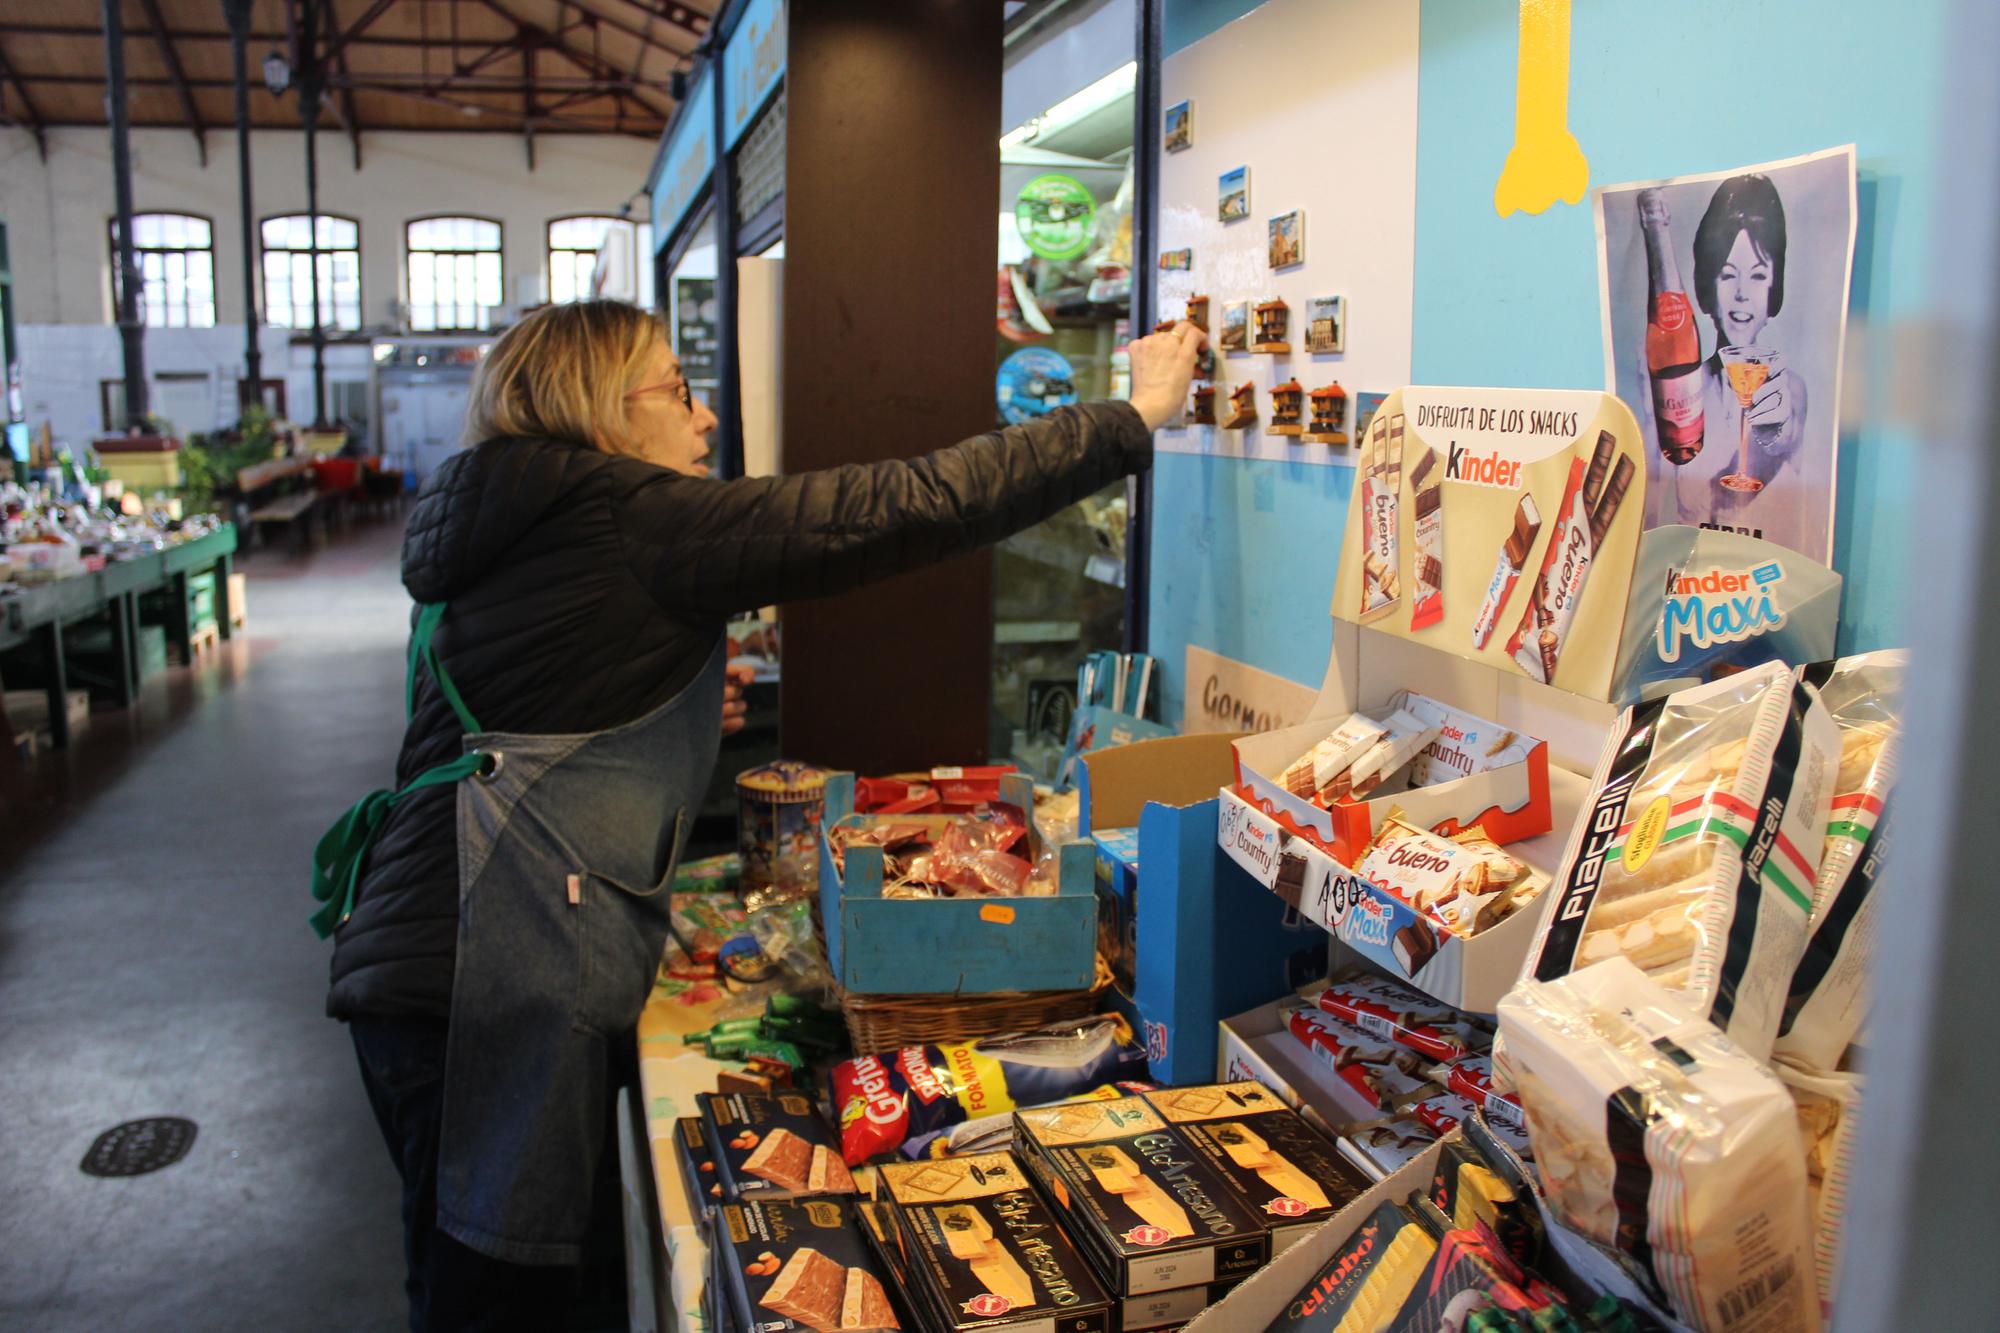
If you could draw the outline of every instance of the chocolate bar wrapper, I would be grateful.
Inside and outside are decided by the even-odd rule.
[[[1033,1188],[1021,1162],[1009,1152],[936,1161],[892,1163],[881,1168],[881,1188],[892,1209],[914,1299],[925,1313],[924,1327],[963,1333],[973,1330],[1044,1329],[1055,1326],[1081,1333],[1115,1333],[1112,1302],[1085,1259],[1059,1227],[1054,1213]]]
[[[1439,1247],[1438,1241],[1416,1212],[1397,1202],[1385,1202],[1369,1215],[1268,1327],[1271,1333],[1349,1333],[1353,1330],[1384,1331],[1416,1290]]]
[[[691,1214],[696,1223],[703,1223],[709,1211],[721,1204],[721,1186],[717,1175],[714,1156],[707,1139],[704,1120],[700,1117],[686,1117],[675,1120],[673,1134],[675,1155]]]
[[[1350,771],[1352,797],[1359,799],[1396,790],[1393,780],[1428,746],[1437,740],[1443,727],[1407,709],[1398,709],[1382,725],[1385,735],[1353,761]]]
[[[1252,1080],[1154,1090],[1145,1099],[1202,1155],[1271,1234],[1273,1255],[1283,1252],[1367,1189],[1370,1181],[1342,1157],[1333,1143],[1323,1137],[1268,1088]]]
[[[1364,527],[1360,616],[1364,622],[1388,613],[1401,600],[1400,537],[1400,514],[1402,417],[1385,420],[1379,417],[1371,424],[1368,463],[1362,479]]]
[[[731,1315],[738,1327],[760,1333],[848,1333],[852,1330],[898,1330],[904,1327],[889,1295],[890,1286],[847,1202],[830,1198],[725,1205],[711,1239]]]
[[[1393,814],[1385,820],[1373,844],[1356,867],[1357,873],[1457,936],[1469,937],[1504,918],[1516,900],[1540,889],[1541,879],[1524,863],[1507,854],[1476,828],[1448,839],[1414,826]]]
[[[1532,1295],[1520,1285],[1532,1281],[1506,1254],[1497,1236],[1481,1226],[1440,1229],[1441,1217],[1413,1207],[1429,1224],[1439,1245],[1414,1287],[1391,1318],[1375,1326],[1384,1333],[1431,1333],[1452,1327],[1515,1330],[1527,1327],[1531,1312],[1554,1305],[1554,1294],[1543,1289]]]
[[[1407,986],[1368,972],[1333,982],[1313,998],[1319,1009],[1376,1037],[1392,1041],[1441,1063],[1490,1048],[1493,1030],[1490,1020],[1449,1007]]]
[[[981,1116],[1052,1103],[1108,1083],[1145,1077],[1145,1051],[1120,1039],[1120,1020],[1114,1015],[1099,1015],[1020,1033],[938,1045],[906,1047],[897,1052],[857,1057],[834,1066],[829,1075],[830,1101],[839,1118],[841,1147],[850,1166]]]
[[[1841,752],[1826,840],[1817,875],[1805,949],[1792,977],[1774,1051],[1810,1069],[1833,1070],[1860,1029],[1866,1010],[1878,912],[1877,881],[1891,841],[1889,807],[1896,769],[1905,654],[1886,650],[1807,667],[1802,674],[1816,689],[1840,731]]]
[[[857,1192],[831,1129],[817,1113],[808,1097],[800,1094],[706,1093],[697,1096],[723,1202],[734,1203],[816,1196],[851,1196]]]
[[[1447,1091],[1417,1102],[1409,1112],[1440,1138],[1469,1123],[1480,1110],[1480,1105],[1459,1092]],[[1489,1116],[1486,1121],[1488,1133],[1524,1160],[1532,1160],[1532,1147],[1523,1124]]]
[[[1533,1269],[1540,1261],[1546,1242],[1546,1229],[1531,1190],[1516,1179],[1506,1165],[1489,1160],[1474,1141],[1448,1138],[1439,1152],[1425,1200],[1452,1229],[1468,1230],[1483,1226],[1495,1236],[1513,1262],[1525,1269]]]
[[[1338,1142],[1339,1148],[1346,1157],[1373,1179],[1379,1182],[1404,1167],[1436,1142],[1439,1136],[1412,1114],[1404,1113],[1344,1127]]]
[[[1524,976],[1549,982],[1601,960],[1624,956],[1720,1026],[1756,1059],[1768,1059],[1802,951],[1838,764],[1839,731],[1814,690],[1781,664],[1767,665],[1627,709],[1613,726],[1593,781],[1593,793],[1573,833]]]
[[[1513,525],[1497,559],[1494,572],[1475,618],[1472,634],[1473,647],[1477,650],[1485,649],[1526,564],[1541,527],[1541,518],[1531,493],[1524,491],[1518,499]]]
[[[1499,1004],[1508,1068],[1527,1116],[1538,1172],[1549,1206],[1572,1230],[1636,1263],[1682,1322],[1701,1330],[1816,1333],[1820,1323],[1809,1225],[1806,1168],[1792,1099],[1776,1076],[1697,1011],[1620,957],[1553,981],[1522,980]]]
[[[1332,1017],[1312,1006],[1300,1003],[1286,1012],[1287,1029],[1322,1063],[1342,1079],[1372,1109],[1393,1111],[1437,1090],[1424,1073],[1428,1062],[1415,1052]]]
[[[1602,494],[1593,499],[1581,482],[1582,459],[1574,462],[1560,515],[1560,520],[1529,607],[1507,650],[1530,677],[1543,683],[1553,683],[1559,656],[1583,593],[1591,567],[1618,512],[1636,470],[1630,457],[1619,457]]]
[[[1789,1064],[1781,1057],[1771,1066],[1792,1097],[1804,1146],[1817,1287],[1822,1317],[1830,1322],[1837,1290],[1846,1207],[1864,1084],[1861,1075],[1803,1070]]]
[[[1495,1086],[1493,1063],[1491,1055],[1479,1054],[1462,1057],[1439,1068],[1432,1075],[1450,1092],[1462,1097],[1483,1111],[1492,1121],[1525,1130],[1525,1118],[1518,1098]]]
[[[1318,796],[1325,800],[1343,793],[1352,784],[1348,776],[1356,760],[1370,750],[1387,735],[1383,726],[1359,713],[1345,719],[1325,738],[1285,770],[1281,781],[1290,793],[1308,801]]]
[[[1083,1249],[1108,1289],[1120,1298],[1239,1279],[1261,1267],[1270,1255],[1270,1236],[1224,1181],[1142,1097],[1115,1102],[1078,1104],[1016,1112],[1018,1154],[1039,1187],[1054,1203],[1071,1238]]]
[[[1442,621],[1444,613],[1442,594],[1442,546],[1444,527],[1441,502],[1442,490],[1441,479],[1433,474],[1428,480],[1416,479],[1413,499],[1415,563],[1415,596],[1412,603],[1411,631],[1420,630]],[[1435,454],[1427,449],[1424,457],[1434,461]]]

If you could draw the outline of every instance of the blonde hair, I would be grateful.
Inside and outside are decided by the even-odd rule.
[[[504,436],[540,437],[626,455],[640,452],[628,428],[624,395],[636,386],[652,351],[668,342],[661,318],[630,304],[610,299],[552,305],[531,313],[500,337],[475,373],[466,415],[465,438],[469,445]]]

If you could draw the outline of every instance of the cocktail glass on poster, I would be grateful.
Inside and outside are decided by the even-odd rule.
[[[1608,388],[1633,408],[1647,442],[1646,527],[1686,524],[1760,537],[1825,564],[1831,560],[1838,442],[1836,415],[1855,233],[1855,155],[1851,145],[1798,158],[1698,176],[1602,187],[1594,191]]]

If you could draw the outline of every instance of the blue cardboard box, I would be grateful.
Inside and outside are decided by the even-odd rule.
[[[1130,940],[1130,983],[1117,987],[1121,1005],[1145,1041],[1152,1078],[1163,1083],[1211,1082],[1216,1064],[1220,1020],[1265,1003],[1326,975],[1329,938],[1318,926],[1302,919],[1228,858],[1217,844],[1218,789],[1234,780],[1233,736],[1218,734],[1161,738],[1091,753],[1083,761],[1080,826],[1092,837],[1098,857],[1100,908]]]

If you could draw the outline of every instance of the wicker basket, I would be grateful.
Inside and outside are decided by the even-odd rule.
[[[1112,975],[1101,954],[1096,960],[1096,980],[1090,989],[1034,992],[1000,992],[964,995],[840,994],[841,1007],[856,1055],[890,1052],[906,1046],[965,1040],[1029,1030],[1050,1023],[1085,1017],[1097,1010],[1099,1001],[1112,984]]]

